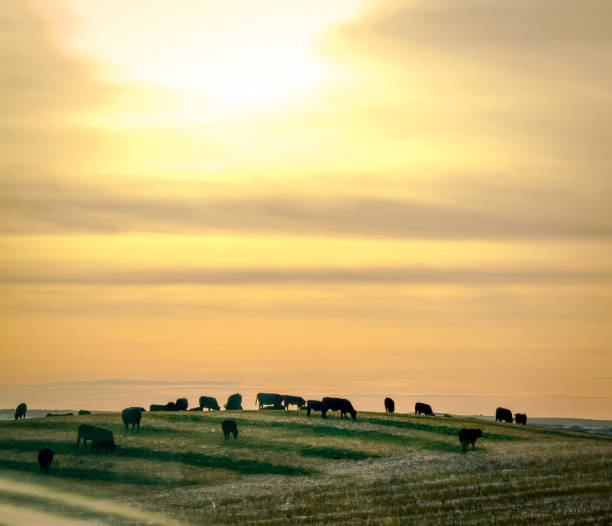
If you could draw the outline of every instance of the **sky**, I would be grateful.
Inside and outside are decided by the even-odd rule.
[[[606,0],[576,3],[547,0],[388,1],[131,1],[25,0],[0,4],[0,407],[14,407],[25,398],[31,407],[110,409],[163,402],[183,395],[293,391],[311,399],[333,394],[358,400],[357,409],[381,410],[385,395],[401,400],[397,411],[408,412],[416,401],[430,402],[437,412],[491,415],[499,404],[535,416],[612,418],[612,5]]]

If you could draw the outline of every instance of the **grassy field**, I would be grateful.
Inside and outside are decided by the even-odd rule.
[[[357,421],[305,416],[304,412],[244,411],[207,413],[144,413],[141,432],[125,432],[118,413],[0,422],[0,524],[78,524],[96,522],[106,524],[556,524],[610,524],[612,520],[612,437],[510,424],[497,424],[480,420],[395,414],[359,413]],[[112,429],[118,447],[113,454],[76,449],[76,429],[81,422]],[[476,443],[476,450],[462,454],[456,434],[461,427],[481,427],[484,436]],[[42,447],[51,447],[56,454],[50,475],[39,474],[35,456]],[[229,417],[238,422],[240,439],[224,441],[219,422]]]

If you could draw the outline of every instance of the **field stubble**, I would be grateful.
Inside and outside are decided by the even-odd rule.
[[[612,520],[612,438],[576,432],[556,431],[469,419],[361,413],[356,421],[315,417],[308,419],[303,412],[242,411],[230,413],[240,428],[239,440],[223,440],[220,423],[229,413],[144,413],[141,432],[125,432],[118,413],[0,423],[0,506],[14,514],[20,509],[36,514],[45,513],[52,519],[95,520],[102,523],[123,524],[215,523],[226,524],[609,524]],[[94,453],[76,446],[76,429],[81,422],[112,429],[118,446],[114,454]],[[461,427],[480,427],[484,432],[474,451],[462,454],[456,434]],[[35,454],[44,446],[56,451],[50,475],[39,475]]]

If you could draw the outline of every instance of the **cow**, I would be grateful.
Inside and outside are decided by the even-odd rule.
[[[306,404],[306,401],[300,396],[287,395],[283,395],[283,400],[284,406],[288,411],[289,405],[296,405],[300,410],[302,406]]]
[[[395,404],[393,399],[386,397],[384,401],[385,412],[392,413],[394,413],[395,408]]]
[[[91,413],[91,411],[87,410],[79,410],[78,413],[78,415],[90,415]]]
[[[44,448],[39,451],[37,459],[39,464],[40,472],[44,472],[48,474],[52,463],[53,457],[53,451],[49,448]]]
[[[78,449],[82,439],[84,447],[86,447],[86,441],[91,439],[91,451],[103,449],[113,452],[115,448],[114,438],[113,433],[109,430],[86,424],[82,424],[78,427],[77,446]]]
[[[14,418],[16,420],[23,418],[25,419],[27,410],[27,406],[26,403],[20,403],[17,407],[15,411]]]
[[[266,406],[270,406],[275,409],[283,410],[285,408],[283,406],[284,398],[281,394],[267,393],[258,393],[256,396],[256,404],[258,404],[260,410]]]
[[[237,439],[238,433],[237,423],[232,420],[224,420],[221,425],[225,441],[229,438],[230,434],[233,434],[234,439]]]
[[[347,415],[349,413],[354,420],[356,417],[356,412],[351,403],[348,399],[337,398],[329,397],[324,397],[322,401],[322,418],[326,418],[327,411],[340,411],[341,415],[341,418],[348,418]]]
[[[199,404],[201,409],[207,408],[209,411],[212,410],[220,410],[220,408],[216,399],[217,398],[205,396],[201,396],[199,399]]]
[[[311,411],[322,411],[323,407],[323,405],[321,401],[315,400],[309,400],[306,402],[306,406],[307,416],[310,417],[311,415]]]
[[[151,404],[150,407],[149,411],[153,412],[156,411],[165,411],[166,409],[166,405],[155,404]]]
[[[165,406],[164,410],[167,411],[177,411],[175,402],[171,401],[169,401]]]
[[[241,394],[237,393],[230,395],[227,402],[224,406],[226,410],[241,410],[243,409],[241,404],[242,402],[242,398]]]
[[[513,417],[511,411],[508,409],[500,407],[499,406],[496,410],[496,412],[495,421],[511,423],[513,422]]]
[[[72,412],[68,412],[66,413],[48,413],[47,412],[46,417],[56,417],[69,416],[73,416],[73,414]]]
[[[180,398],[176,400],[175,406],[175,410],[178,411],[186,411],[188,408],[188,400],[185,398]]]
[[[523,413],[516,413],[515,416],[515,423],[518,424],[526,425],[527,421],[527,415]]]
[[[133,431],[136,425],[139,433],[140,428],[140,424],[142,415],[142,409],[139,407],[130,407],[123,409],[121,414],[122,420],[125,426],[125,429],[128,430],[128,425],[131,424]]]
[[[428,415],[432,415],[434,414],[430,405],[425,403],[417,402],[415,405],[415,415],[422,414]]]
[[[467,452],[466,451],[470,443],[475,450],[475,443],[478,438],[482,437],[482,431],[479,429],[470,429],[462,428],[459,432],[459,439],[463,452]]]

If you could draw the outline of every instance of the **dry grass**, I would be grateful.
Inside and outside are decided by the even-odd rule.
[[[607,524],[612,521],[612,437],[452,418],[361,413],[356,421],[304,416],[303,412],[247,411],[230,413],[239,424],[239,440],[224,441],[219,424],[229,413],[145,413],[140,433],[124,432],[119,414],[90,415],[0,423],[0,503],[16,517],[16,509],[27,508],[32,514],[48,513],[51,521],[62,517],[116,524],[164,524],[170,522],[232,524]],[[76,448],[76,427],[84,422],[113,430],[118,447],[113,455]],[[485,435],[476,443],[476,450],[462,454],[456,434],[461,427],[480,427]],[[41,447],[50,447],[56,452],[52,472],[47,476],[39,474],[35,456]]]

